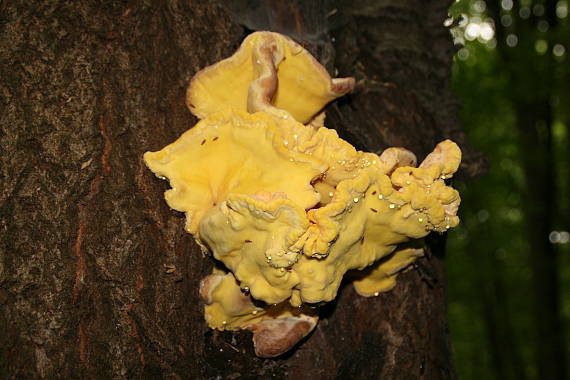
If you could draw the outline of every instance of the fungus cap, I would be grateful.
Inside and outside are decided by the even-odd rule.
[[[253,113],[260,111],[285,116],[290,115],[299,122],[306,124],[330,101],[351,91],[354,85],[354,78],[338,78],[332,79],[324,67],[304,48],[286,36],[270,32],[256,32],[248,36],[232,56],[202,70],[193,77],[187,91],[187,105],[193,114],[200,118],[204,118],[225,108],[232,108]]]
[[[326,170],[326,166],[310,156],[301,155],[284,148],[273,118],[263,113],[251,114],[233,110],[225,110],[203,120],[182,135],[178,140],[157,152],[147,152],[144,156],[145,164],[160,178],[167,178],[172,188],[165,192],[165,198],[170,207],[187,215],[186,230],[191,233],[197,233],[199,223],[205,213],[225,200],[229,194],[254,194],[261,191],[270,192],[282,192],[297,205],[303,208],[310,208],[317,204],[320,198],[310,182]]]
[[[205,309],[205,318],[210,328],[221,330],[234,330],[247,329],[253,332],[254,348],[257,356],[268,358],[278,356],[288,351],[300,340],[310,333],[318,323],[318,316],[309,308],[293,308],[287,303],[262,307],[254,304],[251,296],[243,292],[239,284],[231,273],[224,273],[220,270],[214,270],[214,273],[204,278],[200,285],[200,294],[206,304]]]

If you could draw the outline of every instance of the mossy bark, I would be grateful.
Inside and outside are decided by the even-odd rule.
[[[183,231],[184,216],[169,209],[161,196],[167,183],[157,180],[141,161],[143,152],[164,147],[197,121],[184,106],[185,88],[196,71],[233,53],[246,33],[223,8],[208,1],[0,1],[0,173],[0,378],[265,378],[329,378],[454,379],[445,313],[445,280],[441,260],[441,237],[430,239],[438,243],[415,268],[401,275],[396,289],[372,299],[357,297],[351,286],[344,286],[336,303],[325,307],[318,329],[294,351],[274,361],[254,357],[249,333],[212,332],[204,322],[198,292],[200,278],[209,273],[213,263],[202,255],[190,235]],[[337,42],[328,44],[329,67],[337,67],[341,75],[357,75],[359,91],[330,108],[329,125],[362,149],[380,150],[388,146],[404,146],[423,156],[443,137],[464,142],[455,118],[456,104],[449,91],[452,48],[448,31],[442,26],[449,2],[419,0],[379,2],[361,0],[339,10],[349,16],[341,28],[332,31]],[[463,172],[473,174],[481,166],[476,156],[469,156]]]

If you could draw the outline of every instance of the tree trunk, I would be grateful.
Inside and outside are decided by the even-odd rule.
[[[144,151],[161,149],[196,122],[184,105],[185,88],[196,71],[233,53],[246,33],[229,16],[225,9],[207,1],[75,1],[53,0],[33,3],[24,1],[0,1],[0,124],[2,185],[0,195],[0,378],[264,378],[314,378],[453,379],[445,309],[445,279],[442,266],[443,239],[437,236],[427,240],[435,242],[416,268],[401,275],[395,289],[376,298],[359,298],[350,285],[343,288],[337,301],[324,309],[317,330],[293,351],[276,360],[255,358],[248,333],[217,332],[207,328],[198,294],[199,280],[211,271],[212,261],[203,256],[190,235],[183,231],[183,215],[168,209],[161,194],[168,187],[145,168],[141,158]],[[336,43],[330,46],[339,75],[357,75],[359,91],[331,108],[328,123],[361,149],[380,150],[388,146],[403,146],[416,152],[420,158],[442,139],[464,140],[455,118],[456,105],[449,93],[452,47],[448,31],[442,26],[449,0],[372,1],[359,0],[353,9],[338,7],[347,20],[342,29],[335,30]],[[467,152],[464,172],[471,175],[480,169],[478,157]]]
[[[480,246],[472,245],[468,248],[468,253],[471,257],[470,263],[474,276],[483,316],[494,378],[498,380],[523,380],[527,379],[523,360],[520,355],[520,347],[512,323],[513,319],[508,306],[508,290],[506,286],[504,262],[497,258],[494,246],[485,240]],[[470,231],[480,236],[484,236],[491,241],[495,241],[496,232],[492,231],[488,223],[482,223],[478,231]],[[468,203],[476,209],[484,209],[485,205],[479,205],[475,201]]]

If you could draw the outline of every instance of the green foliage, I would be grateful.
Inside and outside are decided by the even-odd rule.
[[[537,96],[551,96],[555,112],[555,122],[551,127],[556,158],[557,195],[560,212],[554,224],[562,231],[570,229],[568,216],[569,204],[569,138],[568,133],[570,85],[568,79],[568,26],[566,18],[559,18],[558,25],[547,33],[538,29],[512,46],[506,42],[511,30],[501,25],[505,31],[499,41],[487,36],[466,33],[469,23],[508,24],[505,15],[517,21],[524,13],[509,12],[508,1],[497,1],[503,5],[492,21],[489,16],[492,12],[484,1],[462,0],[455,3],[450,12],[454,27],[452,33],[457,43],[465,43],[454,61],[454,88],[464,105],[461,117],[471,145],[487,154],[492,166],[488,174],[472,182],[455,184],[462,194],[461,216],[462,222],[455,232],[449,234],[447,265],[449,284],[449,316],[456,366],[460,379],[502,379],[538,378],[534,357],[536,348],[533,339],[532,306],[530,296],[532,290],[524,203],[525,177],[520,157],[531,153],[523,150],[519,143],[515,111],[516,103]],[[557,245],[561,260],[560,273],[562,284],[561,294],[570,294],[570,243]],[[556,63],[553,86],[543,86],[539,74],[552,68],[544,63],[553,56]],[[497,44],[513,49],[518,67],[505,67]],[[570,320],[570,301],[567,296],[563,301],[564,320]],[[533,10],[535,5],[544,3],[527,1],[516,6]],[[558,56],[554,49],[555,44],[563,44],[566,52]],[[513,78],[521,77],[529,80],[513,82]]]
[[[508,91],[508,81],[497,69],[495,52],[475,42],[470,48],[474,52],[470,59],[477,60],[477,64],[456,60],[454,78],[457,95],[465,102],[462,116],[472,145],[486,153],[492,164],[490,172],[484,177],[473,182],[457,184],[463,199],[461,210],[462,223],[456,233],[450,233],[448,265],[449,278],[450,320],[458,371],[461,379],[493,379],[492,358],[485,318],[496,318],[494,310],[486,312],[486,302],[493,302],[495,277],[504,276],[509,298],[495,302],[506,302],[508,310],[518,310],[517,317],[513,322],[515,331],[524,331],[524,326],[529,324],[528,315],[529,306],[525,304],[525,295],[529,293],[526,260],[528,246],[524,238],[520,190],[523,185],[522,169],[519,163],[519,151],[514,123],[512,106],[504,96]],[[528,358],[531,353],[527,352],[523,355]]]

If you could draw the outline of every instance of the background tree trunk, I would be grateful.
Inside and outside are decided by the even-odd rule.
[[[191,236],[183,231],[183,214],[169,210],[161,195],[168,185],[156,179],[141,161],[144,151],[161,149],[196,122],[184,105],[185,88],[196,71],[233,53],[246,33],[231,19],[225,9],[206,1],[191,0],[145,1],[75,1],[53,0],[33,3],[26,1],[0,1],[0,128],[2,186],[0,193],[0,378],[252,378],[259,377],[328,379],[332,378],[447,379],[455,378],[450,355],[445,306],[445,281],[442,267],[443,237],[433,237],[431,247],[416,268],[401,275],[396,289],[375,298],[358,298],[350,285],[343,288],[337,301],[325,308],[317,330],[298,348],[277,360],[255,358],[249,333],[216,332],[206,327],[198,294],[199,280],[211,271],[212,262],[202,256]],[[452,48],[450,36],[443,26],[450,0],[367,1],[359,0],[350,8],[339,3],[337,11],[345,15],[343,27],[333,31],[337,42],[311,47],[331,67],[337,67],[340,75],[355,75],[359,81],[358,91],[330,108],[328,124],[361,149],[380,150],[388,146],[404,146],[423,157],[438,141],[449,137],[462,144],[464,139],[456,120],[456,105],[449,93]],[[470,175],[480,171],[482,160],[467,150],[463,174]],[[175,273],[166,273],[166,265],[175,265]]]
[[[495,20],[498,43],[497,48],[512,85],[511,99],[515,107],[515,114],[521,150],[521,160],[525,178],[524,199],[529,250],[529,265],[532,274],[534,331],[536,364],[539,379],[568,379],[567,353],[568,347],[565,337],[560,288],[560,261],[556,247],[549,240],[549,235],[564,218],[564,213],[557,204],[558,184],[556,180],[557,164],[553,135],[553,128],[555,117],[553,102],[559,90],[557,82],[568,83],[564,70],[559,69],[561,64],[556,62],[552,54],[537,54],[535,44],[542,37],[551,47],[569,34],[556,35],[552,31],[544,35],[537,35],[539,21],[546,21],[547,28],[555,31],[559,21],[556,13],[557,1],[549,0],[544,3],[543,14],[535,13],[526,18],[517,19],[513,27],[507,29],[499,22],[501,13],[498,2],[490,5],[491,13]],[[504,42],[509,33],[517,37],[519,48],[514,50]],[[528,65],[515,65],[523,59],[522,54],[531,58]],[[514,4],[514,9],[517,13],[522,5]]]

